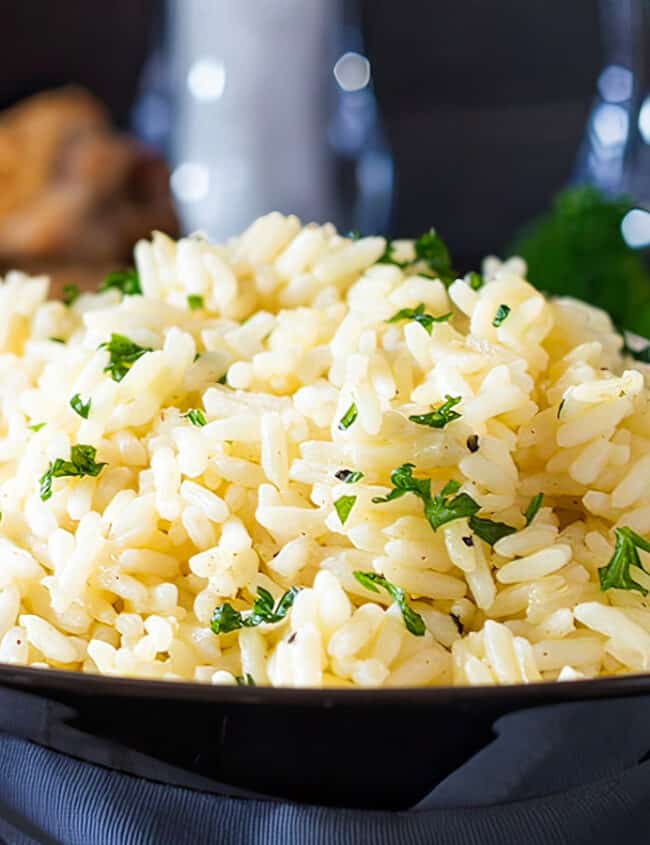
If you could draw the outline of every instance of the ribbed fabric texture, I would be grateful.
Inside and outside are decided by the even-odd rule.
[[[158,783],[85,763],[8,735],[0,735],[0,840],[11,845],[152,845],[169,842],[175,845],[338,845],[521,845],[600,843],[619,841],[628,845],[650,841],[650,762],[639,762],[650,749],[650,700],[644,698],[545,708],[514,714],[497,722],[498,739],[432,791],[429,796],[410,812],[386,813],[334,809],[265,801],[227,798]],[[417,737],[404,754],[417,753]]]

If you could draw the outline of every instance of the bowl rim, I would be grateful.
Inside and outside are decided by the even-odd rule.
[[[0,664],[0,688],[20,689],[26,693],[64,695],[92,698],[99,695],[145,701],[149,699],[206,703],[286,705],[313,708],[387,706],[397,704],[419,707],[442,706],[518,706],[525,707],[574,701],[650,695],[650,674],[640,673],[566,681],[549,681],[500,685],[378,688],[314,688],[231,686],[206,684],[193,681],[175,681],[103,675],[5,664]]]

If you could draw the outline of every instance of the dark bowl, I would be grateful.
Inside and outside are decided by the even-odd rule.
[[[650,674],[593,680],[500,687],[366,690],[321,690],[210,686],[201,684],[133,680],[0,665],[0,729],[78,758],[156,780],[236,796],[253,794],[315,804],[359,808],[404,809],[413,805],[445,777],[494,738],[493,723],[502,715],[541,705],[650,694]]]

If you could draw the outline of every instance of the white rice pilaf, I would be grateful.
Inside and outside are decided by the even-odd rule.
[[[0,291],[0,662],[105,674],[222,684],[377,687],[523,683],[647,671],[650,667],[650,576],[643,570],[650,531],[650,415],[644,365],[622,357],[622,342],[605,313],[573,299],[548,300],[526,281],[523,261],[487,259],[482,276],[439,280],[432,262],[417,260],[413,241],[387,244],[382,237],[344,238],[330,225],[310,225],[274,212],[256,221],[242,236],[218,246],[197,235],[175,242],[160,233],[137,245],[134,258],[143,295],[123,295],[117,288],[80,296],[70,305],[48,300],[48,280],[9,272]]]

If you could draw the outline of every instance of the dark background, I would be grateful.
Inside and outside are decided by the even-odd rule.
[[[395,159],[396,187],[390,235],[414,235],[440,220],[442,234],[467,263],[504,246],[521,224],[548,206],[553,195],[569,181],[601,67],[597,0],[418,0],[365,0],[361,5],[362,30],[384,126]],[[3,43],[0,83],[0,107],[4,107],[33,92],[71,82],[81,82],[107,102],[117,122],[126,128],[143,63],[155,44],[163,8],[161,0],[114,0],[109,4],[83,1],[1,0]]]

